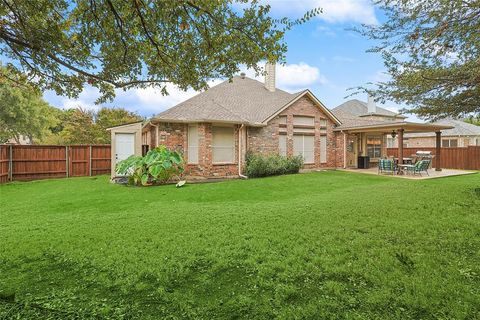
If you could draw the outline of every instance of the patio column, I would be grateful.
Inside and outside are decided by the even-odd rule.
[[[441,131],[437,131],[436,134],[436,146],[435,165],[435,171],[442,171],[440,164],[441,160]]]
[[[404,129],[398,129],[398,164],[403,164],[403,137]]]

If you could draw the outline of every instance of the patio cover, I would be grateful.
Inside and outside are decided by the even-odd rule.
[[[423,123],[405,122],[384,122],[372,124],[353,126],[339,126],[333,130],[344,134],[344,152],[346,153],[346,149],[347,134],[374,132],[390,133],[395,132],[398,136],[398,152],[399,164],[403,164],[403,137],[404,133],[435,132],[436,134],[435,171],[441,171],[440,163],[441,155],[441,130],[451,129],[455,127],[447,125],[433,124]],[[344,153],[344,162],[347,156]]]

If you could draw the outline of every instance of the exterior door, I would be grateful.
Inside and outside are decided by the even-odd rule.
[[[135,134],[133,133],[116,133],[115,137],[115,141],[116,163],[123,160],[128,158],[129,156],[134,155],[134,150],[135,152],[134,146]]]
[[[356,168],[357,166],[358,148],[357,137],[350,134],[347,138],[347,153],[346,151],[347,157],[347,167],[352,167]]]

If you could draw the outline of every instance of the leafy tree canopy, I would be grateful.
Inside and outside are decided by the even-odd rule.
[[[479,126],[480,126],[480,115],[475,116],[477,117],[471,116],[467,118],[463,120],[465,121],[465,122]]]
[[[128,89],[134,87],[157,86],[166,94],[165,84],[170,81],[183,89],[190,87],[196,90],[206,88],[208,79],[220,77],[230,77],[239,71],[238,65],[243,64],[258,71],[257,63],[262,59],[283,62],[286,46],[283,41],[284,32],[296,24],[302,23],[319,13],[321,9],[315,9],[306,13],[303,18],[292,21],[288,19],[273,19],[267,15],[271,7],[260,5],[256,1],[236,0],[188,0],[168,1],[146,0],[40,0],[30,1],[2,0],[0,4],[0,54],[8,57],[15,68],[30,75],[30,80],[41,88],[54,90],[59,94],[76,97],[87,83],[99,89],[102,95],[98,102],[113,98],[115,88]],[[242,2],[237,7],[234,2]]]
[[[19,143],[22,138],[27,138],[32,141],[42,138],[47,132],[49,127],[55,124],[55,118],[52,113],[52,107],[42,99],[41,93],[30,86],[24,77],[13,72],[7,68],[0,66],[1,74],[7,75],[8,79],[4,77],[0,77],[0,143],[4,143],[11,139]],[[15,82],[9,81],[14,78]]]
[[[435,119],[449,116],[460,117],[470,113],[480,113],[480,2],[476,0],[424,0],[420,1],[400,0],[379,0],[375,2],[386,12],[387,21],[383,24],[363,27],[359,32],[369,38],[378,41],[379,45],[370,50],[381,54],[391,80],[378,83],[374,93],[379,100],[391,100],[401,103],[405,103],[410,107],[406,111],[427,119]]]
[[[106,129],[113,126],[142,120],[142,117],[135,113],[121,108],[111,108],[101,107],[98,111],[88,110],[80,108],[63,110],[56,109],[56,115],[58,122],[50,128],[51,133],[41,142],[48,144],[106,144],[110,143],[110,133]]]

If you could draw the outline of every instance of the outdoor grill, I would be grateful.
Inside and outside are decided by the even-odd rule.
[[[422,160],[427,159],[425,160],[431,159],[433,158],[432,153],[431,151],[420,151],[420,150],[416,152],[415,156],[416,156],[418,160]]]
[[[430,164],[429,167],[432,168],[433,162],[432,160],[434,156],[433,156],[431,151],[424,151],[418,150],[415,154],[416,161],[415,162],[422,160],[430,160]]]

